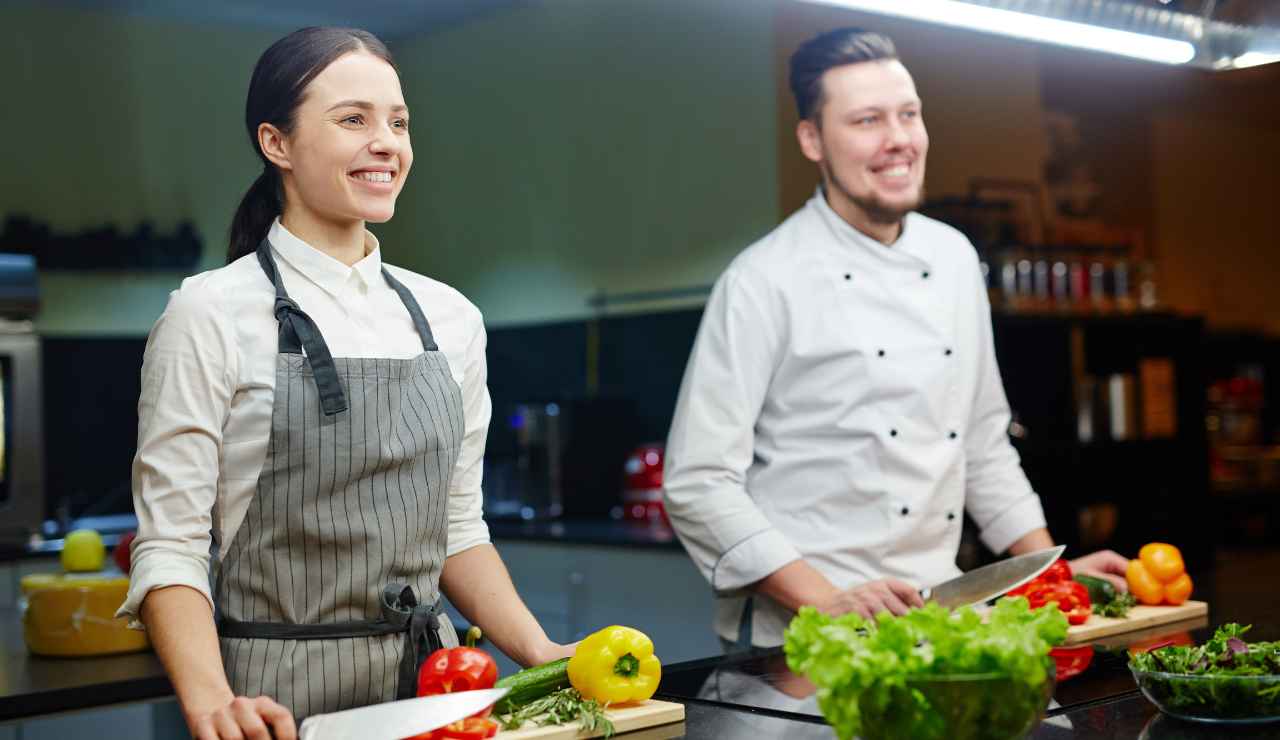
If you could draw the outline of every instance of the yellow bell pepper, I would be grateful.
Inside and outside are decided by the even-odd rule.
[[[569,662],[568,675],[571,684],[584,698],[593,699],[603,704],[616,704],[645,701],[656,692],[661,676],[661,663],[654,653],[653,643],[646,635],[632,628],[614,625],[593,633],[580,642]]]

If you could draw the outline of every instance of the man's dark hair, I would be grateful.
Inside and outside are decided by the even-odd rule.
[[[796,101],[797,109],[801,120],[816,117],[821,111],[823,100],[822,76],[830,69],[850,64],[872,61],[898,59],[894,43],[887,36],[856,27],[845,27],[823,33],[802,44],[790,57],[789,85]]]

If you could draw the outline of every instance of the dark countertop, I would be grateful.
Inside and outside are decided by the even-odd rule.
[[[750,656],[722,656],[666,666],[659,696],[687,704],[687,717],[683,725],[664,729],[651,737],[726,738],[745,737],[830,738],[834,736],[818,714],[816,703],[786,670],[778,650]],[[154,653],[88,659],[56,659],[28,656],[22,639],[20,617],[16,609],[0,609],[0,722],[51,713],[169,696],[172,690]],[[1059,682],[1047,717],[1032,738],[1198,738],[1223,737],[1219,729],[1186,724],[1162,716],[1136,691],[1121,654],[1099,651],[1084,674]],[[1210,602],[1209,626],[1231,621],[1254,624],[1250,640],[1280,640],[1280,593],[1269,574],[1280,571],[1280,550],[1222,553],[1217,562],[1197,573],[1196,597]],[[1280,727],[1270,726],[1246,734],[1233,728],[1231,737],[1280,737]],[[1204,640],[1209,627],[1189,629],[1194,640]],[[1175,632],[1187,631],[1187,626],[1177,626]]]
[[[663,524],[609,519],[593,520],[577,519],[532,521],[487,520],[492,540],[498,540],[636,547],[675,550],[682,550],[682,546],[671,528]]]
[[[1278,740],[1280,729],[1273,725],[1233,726],[1227,731],[1222,726],[1179,721],[1159,713],[1153,705],[1139,695],[1128,695],[1047,717],[1029,736],[1029,740],[1183,740]],[[643,736],[652,739],[685,738],[700,740],[729,740],[739,738],[785,738],[789,740],[834,740],[835,734],[828,725],[799,717],[766,711],[693,702],[686,703],[686,719],[682,724],[651,730]]]
[[[1196,597],[1210,603],[1209,619],[1138,632],[1101,641],[1086,671],[1058,683],[1045,720],[1031,738],[1223,738],[1222,728],[1178,721],[1163,716],[1139,693],[1127,668],[1126,646],[1138,642],[1152,644],[1183,633],[1198,643],[1208,638],[1216,625],[1233,621],[1253,625],[1248,640],[1280,640],[1280,590],[1271,587],[1269,573],[1280,571],[1280,551],[1224,552],[1215,563],[1196,572]],[[780,648],[751,655],[723,656],[665,666],[659,697],[685,703],[689,710],[686,737],[786,737],[790,740],[835,737],[823,722],[811,684],[787,670]],[[1271,725],[1246,732],[1233,727],[1229,736],[1280,738],[1280,726]],[[742,734],[718,734],[710,730],[720,721],[734,723],[727,729]]]
[[[21,616],[18,608],[0,608],[0,722],[72,710],[93,708],[111,704],[146,700],[173,695],[172,688],[156,655],[151,651],[113,656],[86,658],[49,658],[30,655],[25,647]]]

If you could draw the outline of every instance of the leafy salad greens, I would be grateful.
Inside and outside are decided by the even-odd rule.
[[[808,606],[801,609],[786,631],[784,649],[790,670],[806,675],[818,688],[819,707],[839,738],[909,737],[914,738],[1006,738],[1020,735],[1039,715],[1047,702],[1054,665],[1047,652],[1066,638],[1067,619],[1058,609],[1031,610],[1024,596],[1001,599],[984,619],[969,607],[951,612],[933,603],[897,618],[883,612],[872,622],[852,613],[832,618]],[[946,679],[970,674],[992,674],[985,680]]]
[[[1241,637],[1251,628],[1235,623],[1220,625],[1211,639],[1199,646],[1168,646],[1131,656],[1130,664],[1140,685],[1152,700],[1168,712],[1192,716],[1245,719],[1280,716],[1280,641],[1246,643]]]

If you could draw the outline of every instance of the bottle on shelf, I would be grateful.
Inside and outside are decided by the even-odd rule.
[[[1052,297],[1050,277],[1050,262],[1048,248],[1040,247],[1032,251],[1032,261],[1033,306],[1036,311],[1044,312],[1052,309]]]
[[[1088,304],[1088,265],[1087,256],[1083,248],[1075,248],[1068,254],[1069,285],[1069,302],[1072,311],[1084,311]]]
[[[1065,255],[1059,249],[1053,258],[1051,269],[1051,295],[1054,308],[1059,311],[1070,311],[1071,301],[1069,287],[1069,270]]]
[[[1132,293],[1130,275],[1130,248],[1122,246],[1115,249],[1115,256],[1112,263],[1112,288],[1115,310],[1124,313],[1129,313],[1135,310],[1137,305]]]
[[[1158,309],[1159,305],[1156,277],[1156,266],[1154,262],[1148,259],[1139,264],[1138,273],[1138,307],[1144,311],[1153,311]]]
[[[1017,257],[1015,252],[1011,247],[1006,247],[1001,251],[999,260],[1000,268],[1000,274],[999,287],[1002,305],[1008,310],[1015,311],[1021,308],[1018,299],[1017,272]]]
[[[1112,301],[1107,289],[1108,261],[1108,256],[1105,248],[1095,248],[1090,250],[1089,261],[1089,277],[1088,281],[1089,303],[1091,310],[1096,313],[1109,313],[1112,307]]]

